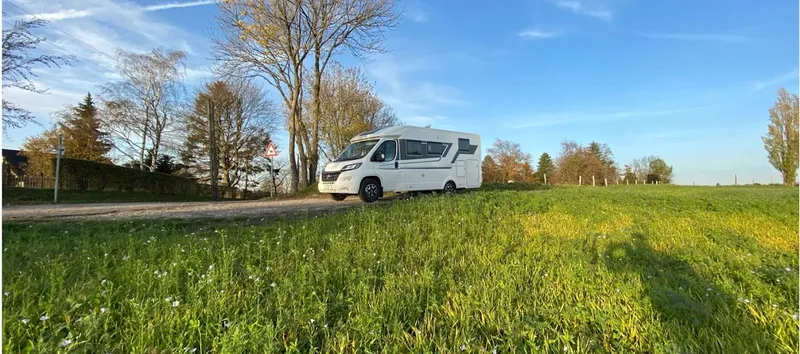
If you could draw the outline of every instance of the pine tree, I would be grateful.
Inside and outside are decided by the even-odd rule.
[[[89,92],[83,101],[69,111],[65,112],[61,126],[64,137],[65,150],[65,155],[72,158],[106,163],[110,163],[110,159],[107,156],[111,148],[111,144],[108,138],[108,134],[102,131],[100,126],[100,122],[97,116],[97,109]]]
[[[552,177],[553,171],[554,169],[553,162],[549,154],[545,152],[540,157],[538,161],[536,174],[538,181],[543,181],[543,175],[547,175]]]

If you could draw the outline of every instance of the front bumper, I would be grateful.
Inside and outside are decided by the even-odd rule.
[[[330,177],[326,178],[325,174],[329,172],[323,172],[323,176],[319,179],[318,188],[319,192],[323,193],[338,194],[358,194],[358,181],[354,173],[347,172],[339,173],[334,179]]]

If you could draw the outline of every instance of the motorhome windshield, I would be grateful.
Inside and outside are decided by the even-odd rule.
[[[367,140],[350,144],[337,158],[336,161],[343,161],[360,159],[367,155],[372,148],[376,145],[379,140]]]

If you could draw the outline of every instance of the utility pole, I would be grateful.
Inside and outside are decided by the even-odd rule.
[[[735,186],[738,185],[738,177],[736,174],[734,177],[734,184]]]
[[[213,200],[218,200],[218,183],[217,179],[218,175],[217,156],[216,147],[215,124],[214,119],[215,116],[214,111],[214,104],[210,99],[208,103],[209,137],[210,151],[210,158],[211,198]]]
[[[54,203],[57,203],[58,191],[59,187],[60,167],[60,158],[64,151],[63,142],[63,135],[59,133],[58,143],[58,147],[56,152],[57,158],[57,162],[55,174],[54,197]]]

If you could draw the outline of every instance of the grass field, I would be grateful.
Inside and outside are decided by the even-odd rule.
[[[415,198],[324,217],[269,223],[261,220],[35,223],[3,223],[3,351],[114,353],[211,352],[237,353],[292,352],[587,352],[796,353],[798,345],[798,190],[774,187],[715,187],[622,186],[605,188],[571,188],[529,192],[507,191],[479,192],[464,195]]]

